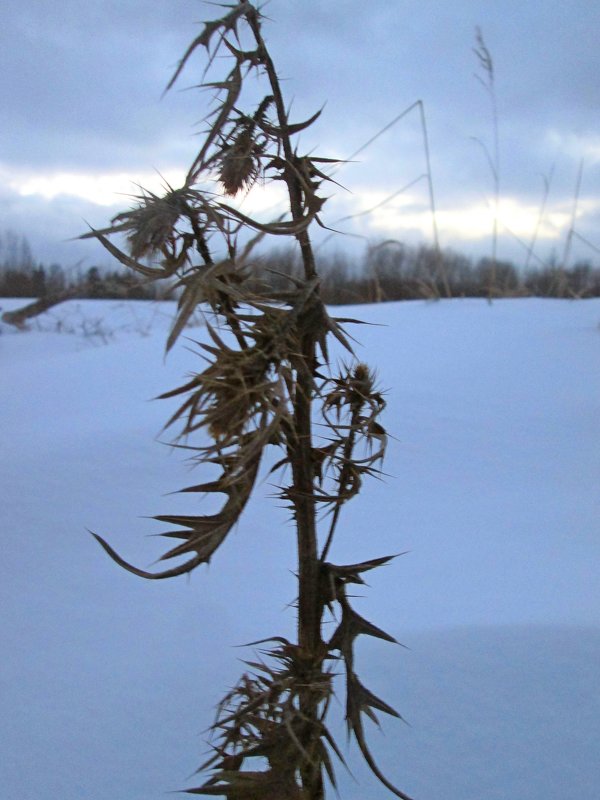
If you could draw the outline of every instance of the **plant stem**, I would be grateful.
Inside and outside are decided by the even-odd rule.
[[[298,643],[301,655],[306,662],[309,673],[320,669],[323,657],[322,653],[321,626],[322,606],[319,593],[319,569],[313,458],[312,453],[312,416],[313,374],[316,358],[316,341],[311,326],[305,323],[306,310],[299,315],[298,328],[302,333],[300,353],[296,365],[296,389],[293,403],[295,439],[291,448],[291,461],[293,481],[292,501],[294,506],[297,536],[298,570]],[[283,175],[288,191],[292,219],[297,222],[303,218],[302,187],[293,166],[295,158],[288,130],[288,120],[276,70],[262,37],[256,9],[249,8],[247,18],[257,44],[261,61],[265,68],[275,103],[286,166]],[[308,762],[302,771],[302,784],[309,800],[320,800],[324,795],[323,783],[320,769]],[[300,248],[306,281],[310,281],[317,276],[314,254],[308,231],[303,230],[295,235]],[[309,686],[300,697],[300,710],[310,726],[318,721],[319,696]],[[304,744],[310,755],[316,741],[309,734]]]

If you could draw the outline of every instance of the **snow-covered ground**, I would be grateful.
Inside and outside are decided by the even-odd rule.
[[[339,563],[410,551],[374,576],[359,611],[395,635],[409,650],[369,641],[359,649],[359,670],[368,686],[398,709],[410,725],[384,720],[384,733],[371,731],[372,748],[391,779],[419,800],[598,800],[600,781],[600,301],[523,300],[415,302],[338,310],[377,324],[356,329],[360,355],[379,369],[381,385],[388,390],[385,423],[393,436],[385,466],[389,478],[369,484],[345,513],[331,559]],[[214,704],[241,672],[239,644],[275,634],[293,635],[294,538],[286,516],[268,497],[273,490],[267,477],[241,525],[209,565],[187,579],[150,583],[121,570],[105,556],[85,528],[102,533],[129,560],[146,567],[163,551],[163,541],[145,537],[164,528],[140,515],[197,511],[197,497],[165,494],[189,484],[190,474],[180,454],[156,441],[173,405],[148,400],[176,384],[199,364],[183,340],[165,361],[164,342],[171,308],[152,304],[89,301],[65,304],[34,323],[29,333],[0,330],[0,575],[1,641],[0,790],[1,800],[159,800],[168,790],[185,788],[204,751],[203,731],[211,721]],[[351,753],[352,778],[338,768],[343,799],[388,797]],[[4,311],[20,303],[1,300]]]

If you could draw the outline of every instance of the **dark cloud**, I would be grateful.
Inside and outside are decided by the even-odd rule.
[[[600,50],[597,45],[600,6],[595,2],[542,0],[492,2],[431,0],[426,3],[352,0],[336,4],[305,0],[301,3],[273,0],[265,5],[266,33],[296,117],[304,119],[325,103],[320,124],[303,138],[302,146],[345,157],[418,98],[425,103],[436,186],[442,206],[489,196],[490,176],[482,146],[492,147],[489,99],[474,76],[478,65],[473,51],[475,26],[480,26],[494,59],[501,140],[502,186],[529,202],[539,202],[543,174],[548,174],[556,161],[553,190],[567,199],[572,193],[579,155],[572,141],[600,142]],[[0,138],[0,171],[136,172],[185,166],[195,150],[194,127],[207,112],[208,95],[176,90],[159,99],[178,59],[198,28],[195,23],[219,12],[215,7],[192,0],[97,0],[92,5],[73,0],[22,0],[4,7],[0,39],[0,95],[3,99]],[[383,136],[361,158],[361,164],[346,167],[339,175],[348,186],[371,187],[391,192],[418,176],[425,169],[419,117],[414,113]],[[6,189],[0,197],[6,219],[14,226],[29,218],[30,230],[68,232],[83,216],[94,216],[98,225],[111,211],[75,198],[24,198]],[[600,172],[588,155],[584,185],[588,197],[600,197]],[[203,63],[198,58],[180,82],[181,89],[199,82]]]
[[[187,125],[191,123],[191,108],[186,112],[182,96],[174,94],[161,103],[160,97],[180,52],[191,34],[190,26],[192,3],[174,3],[173,15],[167,13],[168,3],[130,2],[100,2],[89,5],[65,0],[57,4],[41,0],[26,0],[21,5],[11,4],[4,19],[0,42],[0,74],[4,121],[0,135],[1,158],[17,164],[65,168],[83,165],[93,168],[136,167],[161,154],[166,139],[177,130],[177,117],[188,115]]]

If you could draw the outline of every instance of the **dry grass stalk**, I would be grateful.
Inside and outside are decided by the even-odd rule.
[[[492,132],[493,142],[491,151],[484,142],[479,139],[475,139],[482,148],[491,173],[493,185],[493,195],[492,250],[491,255],[492,267],[489,287],[488,300],[492,298],[496,290],[496,272],[498,240],[500,186],[500,161],[499,128],[494,65],[492,56],[485,42],[481,29],[476,27],[476,46],[473,50],[482,74],[475,73],[475,77],[488,95],[490,102],[492,121]]]
[[[100,537],[95,537],[113,559],[125,569],[151,580],[181,575],[210,560],[242,514],[254,487],[265,449],[280,449],[276,472],[289,465],[292,478],[280,491],[295,521],[298,559],[297,643],[276,637],[222,701],[213,728],[213,754],[202,768],[210,771],[206,781],[188,793],[225,796],[234,800],[319,800],[325,795],[325,779],[337,786],[331,755],[344,758],[325,721],[333,690],[333,665],[341,659],[346,669],[348,727],[374,773],[398,797],[407,798],[380,773],[367,747],[362,724],[363,714],[375,719],[375,710],[396,716],[396,712],[362,685],[355,672],[354,643],[361,634],[396,641],[352,609],[346,585],[363,583],[362,573],[390,562],[391,556],[351,565],[335,565],[327,560],[342,507],[360,491],[364,478],[374,474],[384,454],[386,435],[378,418],[385,405],[370,368],[354,361],[338,373],[329,358],[328,341],[332,335],[353,355],[339,320],[331,319],[322,301],[309,227],[320,219],[326,159],[298,154],[292,138],[319,117],[293,124],[288,118],[275,69],[262,36],[260,11],[245,0],[227,6],[225,16],[205,24],[178,66],[170,88],[197,47],[206,49],[210,66],[219,52],[228,55],[232,66],[224,80],[203,84],[218,91],[219,105],[210,116],[207,134],[181,189],[167,187],[163,197],[143,191],[135,208],[114,217],[111,227],[91,232],[124,264],[148,278],[176,277],[181,294],[166,349],[171,347],[200,303],[219,321],[208,327],[210,341],[199,346],[208,364],[183,385],[162,395],[182,397],[182,404],[166,425],[177,425],[199,464],[216,465],[220,471],[218,479],[189,487],[183,491],[225,496],[219,513],[200,516],[160,516],[155,519],[177,528],[162,535],[179,541],[161,559],[185,558],[175,566],[152,574],[127,563]],[[305,275],[290,280],[289,289],[258,297],[251,289],[251,255],[257,241],[268,235],[292,237],[299,246]],[[288,190],[289,215],[267,224],[247,216],[202,187],[215,177],[228,197],[248,189],[257,178],[282,181]],[[264,97],[252,114],[237,109],[245,77],[255,73],[267,84]],[[238,28],[245,24],[255,42],[252,51],[239,50]],[[127,250],[120,250],[109,239],[114,233],[126,234]],[[340,619],[332,638],[324,638],[324,621]],[[210,444],[195,446],[193,438],[201,429],[209,435]],[[314,421],[326,426],[326,438],[315,435]],[[246,245],[240,244],[240,232],[256,233]],[[329,519],[328,532],[319,530],[323,520]],[[219,329],[229,330],[227,342]]]

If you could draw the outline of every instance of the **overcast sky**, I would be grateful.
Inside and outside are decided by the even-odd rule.
[[[570,225],[579,165],[584,160],[575,231],[600,249],[600,3],[596,0],[454,0],[346,0],[336,3],[312,0],[272,0],[265,7],[265,32],[296,119],[303,119],[324,105],[323,115],[299,147],[345,158],[417,100],[423,101],[428,127],[440,244],[480,256],[490,253],[494,185],[484,149],[494,150],[490,98],[474,74],[483,76],[474,53],[476,26],[480,27],[494,62],[500,138],[500,255],[522,260],[528,245],[541,218],[545,181],[549,188],[535,252],[544,259],[554,252],[561,258]],[[37,259],[70,265],[77,261],[111,263],[91,242],[67,242],[91,225],[101,226],[130,203],[125,194],[135,190],[132,181],[157,189],[159,172],[174,184],[181,179],[197,148],[199,123],[209,108],[210,94],[183,90],[201,80],[202,60],[193,61],[176,88],[161,99],[162,91],[186,46],[199,31],[198,23],[222,11],[197,0],[19,0],[4,4],[0,34],[0,234],[10,229],[28,236]],[[370,209],[426,172],[420,117],[416,108],[335,176],[349,191],[339,191],[324,209],[327,224]],[[377,210],[338,225],[376,241],[387,237],[415,243],[433,241],[427,182],[422,179]],[[246,201],[266,213],[275,198],[268,188]],[[599,258],[598,253],[575,236],[572,257]],[[357,240],[337,236],[330,246],[342,248]]]

